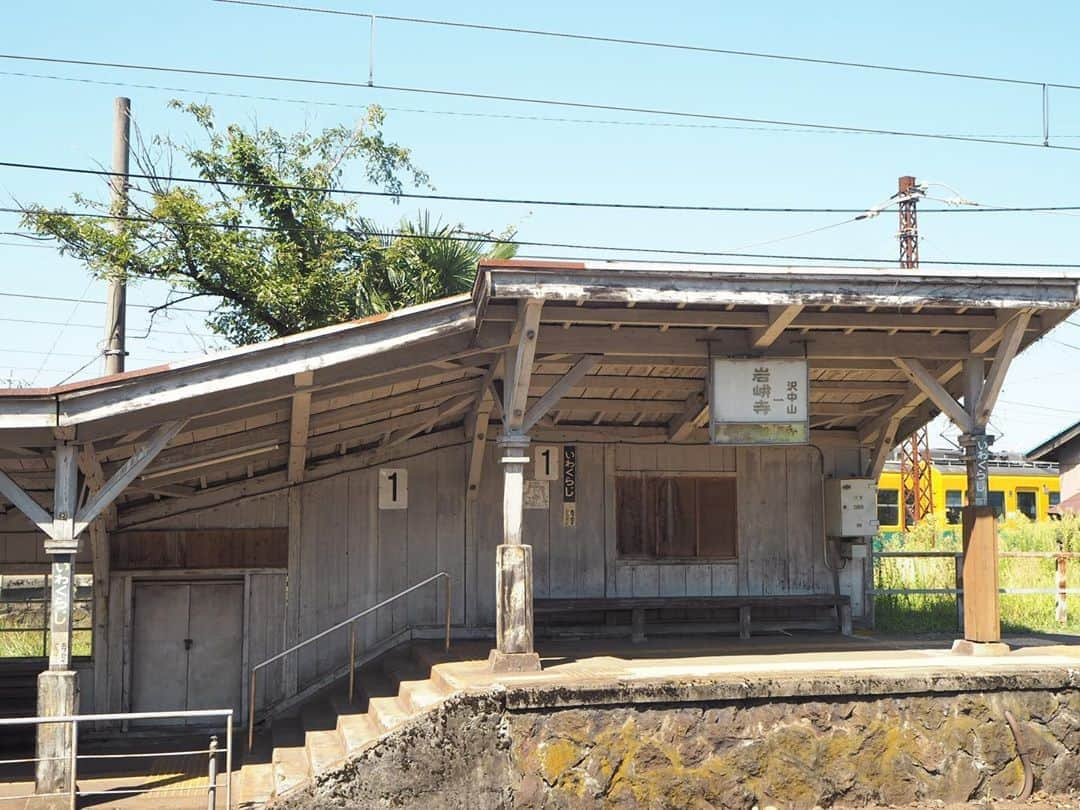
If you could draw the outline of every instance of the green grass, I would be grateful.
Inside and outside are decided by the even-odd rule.
[[[957,632],[957,613],[955,597],[943,595],[882,595],[875,598],[876,628],[884,632]],[[1010,633],[1037,632],[1080,634],[1080,594],[1067,597],[1067,622],[1063,624],[1055,620],[1056,597],[1051,594],[1039,595],[1002,595],[1000,604],[1003,630]],[[1080,551],[1080,516],[1064,520],[1033,523],[1023,518],[1010,519],[999,524],[1000,551]],[[956,585],[953,559],[915,559],[889,558],[875,560],[875,587],[885,589],[910,588],[951,588]],[[1003,558],[1000,562],[999,584],[1004,588],[1053,588],[1056,584],[1056,562],[1052,559],[1023,559]],[[937,533],[928,521],[905,534],[888,538],[880,550],[947,551],[960,550],[960,533]],[[1067,576],[1069,587],[1080,587],[1080,560],[1070,560]]]
[[[0,658],[44,657],[48,655],[47,634],[42,629],[48,618],[48,606],[40,601],[24,601],[20,602],[6,602],[0,605]],[[91,651],[91,617],[88,603],[76,601],[73,617],[72,652],[73,656],[89,656]]]

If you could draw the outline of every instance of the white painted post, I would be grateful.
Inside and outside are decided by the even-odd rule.
[[[533,648],[533,616],[532,547],[522,543],[524,471],[529,459],[527,452],[529,441],[523,434],[509,432],[499,441],[504,453],[502,460],[504,474],[503,522],[504,530],[503,544],[497,547],[496,590],[496,648],[492,650],[489,660],[494,671],[531,671],[539,669],[539,659]]]

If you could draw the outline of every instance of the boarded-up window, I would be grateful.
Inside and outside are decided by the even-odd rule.
[[[692,558],[733,559],[737,556],[736,531],[737,527],[736,482],[733,476],[713,477],[648,475],[618,477],[616,483],[616,522],[619,556],[625,558],[668,559]]]

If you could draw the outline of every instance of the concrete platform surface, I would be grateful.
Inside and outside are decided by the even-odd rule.
[[[549,706],[587,703],[799,697],[955,691],[998,688],[1007,683],[1060,687],[1080,685],[1080,638],[1076,644],[1045,644],[1037,637],[1014,641],[1007,655],[967,657],[950,652],[951,638],[916,646],[906,640],[826,634],[801,635],[793,637],[764,636],[747,640],[666,637],[651,639],[644,644],[595,640],[549,641],[537,643],[543,670],[531,673],[493,673],[485,660],[459,661],[437,665],[436,674],[448,687],[462,691],[506,688],[511,706]]]

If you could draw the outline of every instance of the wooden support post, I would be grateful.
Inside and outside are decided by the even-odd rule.
[[[963,569],[964,597],[964,641],[982,643],[1000,641],[1000,617],[998,583],[998,557],[996,521],[992,508],[984,505],[972,505],[963,508],[963,540],[964,562]]]
[[[964,555],[961,553],[954,556],[954,586],[957,591],[956,598],[957,622],[957,631],[962,634],[964,630],[965,621],[964,616],[964,577],[963,579]]]
[[[74,559],[78,546],[75,517],[78,501],[78,471],[75,446],[60,441],[55,450],[54,514],[51,535],[45,542],[45,550],[51,557],[51,577],[49,623],[49,669],[38,676],[37,715],[42,716],[63,716],[78,713],[78,674],[71,668],[71,648],[74,581]],[[73,744],[71,723],[58,724],[42,724],[37,727],[37,756],[41,758],[36,767],[36,793],[50,794],[69,790],[72,778],[70,754]]]
[[[288,479],[290,484],[302,482],[305,475],[311,407],[311,387],[313,383],[313,371],[294,374],[294,384],[297,390],[292,396],[290,418],[289,452],[288,463]]]
[[[751,608],[747,605],[739,606],[739,634],[741,639],[749,639],[751,636]]]
[[[516,334],[516,345],[509,349],[504,364],[507,377],[504,387],[503,419],[504,433],[500,441],[504,474],[503,519],[503,543],[497,547],[496,590],[496,647],[488,658],[493,671],[534,671],[540,669],[539,658],[534,650],[532,548],[522,543],[524,476],[529,440],[522,428],[525,421],[527,400],[539,328],[541,301],[529,300],[521,306]]]

